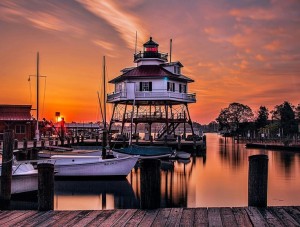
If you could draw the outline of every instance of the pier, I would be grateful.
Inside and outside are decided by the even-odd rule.
[[[100,211],[31,211],[0,211],[0,225],[3,226],[116,226],[204,226],[282,226],[300,226],[300,207],[285,206],[287,207],[269,207],[265,208],[249,207],[242,207],[206,208],[166,208],[149,210],[131,209],[104,210]]]

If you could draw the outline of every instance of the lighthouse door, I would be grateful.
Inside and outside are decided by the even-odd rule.
[[[133,82],[128,82],[126,83],[127,99],[131,100],[134,100],[135,98],[135,83]]]

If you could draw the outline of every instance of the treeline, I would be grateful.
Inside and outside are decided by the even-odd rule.
[[[232,134],[234,136],[241,135],[247,137],[257,137],[280,138],[284,138],[291,139],[300,132],[300,102],[296,107],[287,101],[285,101],[281,104],[275,106],[273,110],[269,111],[267,107],[263,106],[260,106],[255,115],[252,110],[249,106],[239,103],[232,103],[227,107],[221,110],[219,116],[215,119],[219,125],[219,131]]]

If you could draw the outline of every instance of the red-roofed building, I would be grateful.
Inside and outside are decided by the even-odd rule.
[[[31,105],[0,105],[0,140],[3,140],[3,134],[6,130],[10,129],[14,130],[15,134],[15,139],[21,140],[25,138],[29,140],[33,139],[34,135],[34,122],[35,122],[31,115]]]

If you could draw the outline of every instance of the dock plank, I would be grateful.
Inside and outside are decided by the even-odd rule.
[[[226,227],[237,227],[238,225],[234,215],[232,209],[227,207],[228,208],[224,207],[226,208],[221,208],[220,211],[221,218],[223,226]]]
[[[233,207],[235,208],[232,208],[233,213],[237,222],[238,226],[248,227],[252,227],[252,224],[247,213],[244,208],[237,207]]]
[[[295,207],[283,207],[288,213],[290,215],[294,218],[294,220],[298,222],[300,226],[300,210],[299,210]]]
[[[171,208],[163,208],[162,210],[161,208],[157,215],[152,225],[155,226],[165,226],[165,225],[167,222],[169,216],[171,212]]]
[[[191,208],[184,208],[182,214],[180,221],[180,226],[193,226],[195,213],[195,210]]]
[[[195,208],[195,212],[194,225],[197,226],[208,226],[208,212],[207,208]]]
[[[70,223],[74,225],[72,226],[73,225],[68,225],[74,227],[79,227],[86,226],[91,222],[98,216],[100,211],[89,211],[86,215],[86,216],[81,217],[81,219],[76,222],[78,223]]]
[[[19,223],[14,224],[14,227],[31,226],[35,225],[32,223],[39,223],[41,218],[42,217],[44,216],[46,212],[36,212],[36,213],[26,218],[21,221],[17,222]]]
[[[262,215],[267,222],[269,226],[284,226],[284,223],[275,215],[266,208],[259,208],[259,210]]]
[[[138,226],[151,226],[155,219],[159,211],[159,209],[155,209],[153,210],[147,210],[147,211],[143,218],[141,222],[141,225]]]
[[[101,223],[100,224],[101,227],[107,227],[112,226],[117,223],[118,219],[120,219],[126,212],[126,210],[122,209],[118,209],[120,210],[113,210],[114,212],[105,220]]]
[[[134,213],[134,214],[130,219],[125,225],[127,227],[131,227],[138,226],[141,221],[146,213],[146,211],[144,210],[138,210],[138,211]]]
[[[291,227],[295,226],[299,226],[299,222],[298,224],[297,221],[291,216],[281,207],[270,207],[269,210],[279,217],[279,218],[285,225],[286,226],[291,226]]]
[[[259,211],[256,207],[249,207],[245,208],[245,209],[248,215],[253,226],[257,227],[268,226],[267,222],[266,221]]]
[[[218,227],[223,226],[220,212],[220,208],[208,208],[208,214],[209,226],[214,226]]]
[[[35,214],[39,212],[35,211],[28,211],[30,212],[24,211],[12,211],[12,213],[5,217],[0,220],[0,226],[12,226],[21,221],[25,219],[30,216]]]
[[[101,223],[108,218],[108,217],[114,213],[114,210],[105,210],[101,211],[98,211],[98,215],[89,223],[88,222],[88,226],[100,226]]]
[[[127,209],[129,210],[125,210],[125,213],[111,226],[116,227],[118,227],[125,226],[125,225],[133,216],[137,211],[137,209]]]
[[[165,226],[167,226],[174,227],[179,226],[181,217],[182,216],[183,208],[171,208],[171,212],[170,213],[167,221]]]
[[[81,211],[52,211],[52,213],[53,215],[49,217],[50,218],[38,224],[39,227],[50,226],[62,226],[77,215]]]

